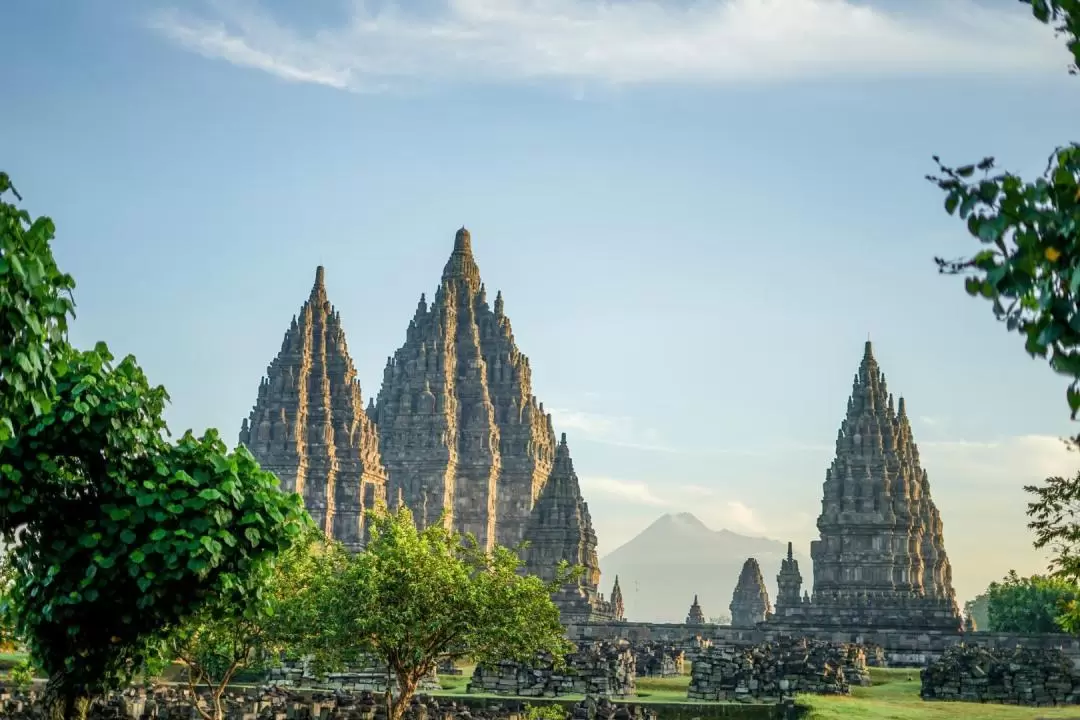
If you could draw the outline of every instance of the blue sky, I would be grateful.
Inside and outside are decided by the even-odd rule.
[[[972,249],[961,224],[943,213],[940,192],[923,179],[936,152],[956,164],[994,154],[1009,168],[1036,173],[1055,144],[1074,139],[1080,86],[1066,75],[1063,47],[1017,3],[961,0],[890,2],[827,0],[422,0],[398,3],[110,0],[21,0],[6,6],[0,156],[31,210],[56,219],[58,260],[78,279],[78,342],[107,341],[117,354],[135,353],[152,379],[170,389],[173,429],[219,427],[233,443],[265,369],[322,263],[367,395],[375,394],[385,359],[401,342],[421,291],[433,292],[457,228],[467,224],[488,290],[502,289],[520,346],[531,358],[536,393],[568,436],[604,551],[625,541],[662,512],[691,510],[713,527],[795,541],[807,553],[832,446],[867,334],[895,392],[904,393],[943,520],[958,593],[965,599],[1013,567],[1025,573],[1042,569],[1025,526],[1023,484],[1078,468],[1055,438],[1071,431],[1061,379],[1033,359],[956,280],[938,276],[931,258]]]

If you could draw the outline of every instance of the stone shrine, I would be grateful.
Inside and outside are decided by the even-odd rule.
[[[686,624],[691,626],[704,625],[706,621],[705,617],[699,603],[697,594],[695,595],[686,619]]]
[[[605,601],[598,591],[600,571],[596,548],[597,541],[587,503],[583,499],[564,433],[556,449],[552,471],[530,515],[523,535],[528,544],[522,553],[523,569],[547,582],[554,580],[558,565],[564,561],[571,566],[581,566],[584,570],[583,575],[564,587],[553,596],[564,623],[577,622],[611,621],[621,619],[621,607],[617,613],[615,603]],[[621,591],[616,581],[612,598],[617,594],[621,605]]]
[[[283,491],[299,493],[317,526],[355,552],[364,545],[364,512],[386,498],[386,474],[381,461],[376,428],[363,410],[360,386],[348,351],[339,315],[328,300],[324,282],[324,269],[320,265],[309,297],[290,324],[277,357],[272,361],[260,383],[256,404],[240,430],[240,442],[249,449],[262,467],[278,476]]]
[[[534,504],[552,470],[556,444],[551,419],[532,393],[530,361],[516,346],[501,292],[490,306],[472,251],[470,233],[463,227],[456,234],[453,251],[444,268],[441,283],[430,306],[422,295],[407,329],[405,343],[388,359],[374,412],[391,495],[400,490],[421,527],[437,521],[443,512],[451,528],[475,534],[482,547],[518,545]]]
[[[752,627],[759,623],[764,621],[771,610],[768,594],[758,562],[755,558],[749,558],[745,562],[740,574],[729,609],[731,613],[731,625],[735,627]]]
[[[836,456],[823,485],[822,511],[817,522],[820,538],[810,545],[815,577],[810,601],[795,602],[802,581],[790,552],[778,578],[780,585],[774,622],[784,625],[836,627],[931,629],[958,632],[962,623],[951,582],[951,568],[944,548],[942,519],[931,497],[927,473],[922,469],[903,397],[896,404],[867,341],[836,443]]]

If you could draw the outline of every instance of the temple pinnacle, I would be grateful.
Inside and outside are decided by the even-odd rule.
[[[463,226],[456,233],[455,238],[454,253],[471,253],[471,236],[468,230]]]
[[[314,283],[311,292],[311,298],[315,298],[319,296],[325,297],[326,293],[325,286],[325,273],[324,266],[320,265],[316,267],[316,274]]]

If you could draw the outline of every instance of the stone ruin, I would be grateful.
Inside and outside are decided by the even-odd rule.
[[[869,684],[869,676],[862,650],[859,646],[800,638],[782,638],[774,641],[752,646],[717,645],[693,663],[687,696],[691,701],[779,702],[792,699],[797,694],[848,695],[852,684]]]
[[[942,519],[932,498],[927,472],[922,468],[903,396],[894,402],[868,340],[836,440],[836,454],[824,480],[821,513],[816,523],[821,537],[810,544],[814,570],[812,595],[799,593],[802,579],[790,550],[778,577],[779,590],[772,622],[785,630],[859,628],[960,632],[962,623],[953,588],[951,566],[944,547]]]
[[[684,653],[684,658],[690,662],[694,662],[711,648],[713,643],[711,639],[699,634],[674,643],[674,647]]]
[[[504,661],[491,665],[477,665],[468,687],[468,692],[527,697],[555,697],[572,694],[582,694],[606,697],[623,697],[636,695],[636,679],[635,656],[626,643],[597,642],[579,645],[577,649],[566,656],[564,667],[556,668],[551,655],[542,654],[530,663]]]
[[[754,558],[749,558],[745,562],[737,582],[729,608],[731,613],[731,626],[736,627],[753,627],[764,621],[771,612],[771,607],[768,594],[758,561]]]
[[[696,593],[686,619],[686,624],[692,626],[704,625],[706,621],[704,614],[698,600]]]
[[[397,691],[398,687],[396,678],[392,673],[388,674],[387,665],[373,658],[365,657],[344,671],[327,673],[320,676],[315,673],[309,659],[285,660],[280,666],[270,669],[267,676],[267,683],[272,686],[323,689],[350,692],[369,691],[379,693],[385,692],[389,680],[392,691]],[[437,691],[442,689],[436,672],[421,680],[418,691]]]
[[[274,720],[310,718],[321,720],[385,720],[387,716],[383,696],[372,692],[350,693],[301,693],[279,688],[271,688],[263,691],[229,692],[223,697],[226,720]],[[88,714],[88,720],[190,720],[195,717],[189,689],[176,687],[157,687],[150,690],[132,688],[94,703]],[[524,703],[511,700],[489,703],[479,707],[448,699],[417,695],[404,715],[409,720],[527,720],[528,712]],[[9,691],[0,686],[0,716],[5,720],[48,720],[39,694],[34,692],[24,693]],[[605,719],[619,717],[628,720],[656,720],[655,715],[639,708],[626,715],[596,715]]]
[[[685,667],[685,651],[670,643],[655,641],[647,641],[630,644],[630,648],[634,655],[636,672],[637,677],[670,677],[683,675]]]
[[[549,577],[562,560],[585,567],[585,575],[554,598],[566,623],[622,620],[623,598],[617,582],[609,601],[600,592],[595,532],[570,461],[566,443],[557,443],[551,416],[532,392],[530,359],[518,348],[501,292],[490,305],[472,249],[470,232],[461,227],[431,303],[422,295],[406,330],[404,343],[387,360],[377,400],[365,407],[340,316],[327,297],[324,268],[319,266],[308,298],[290,324],[279,351],[260,382],[255,406],[242,424],[239,438],[264,468],[275,473],[285,491],[300,490],[306,508],[320,528],[356,552],[366,544],[365,511],[396,498],[410,509],[419,528],[445,518],[455,531],[473,533],[484,549],[530,541],[527,571]]]
[[[1033,649],[1018,647],[1011,650],[992,650],[973,645],[960,645],[947,649],[940,659],[921,670],[921,697],[925,700],[978,702],[1045,707],[1080,704],[1080,669],[1075,668],[1073,662],[1061,649]]]

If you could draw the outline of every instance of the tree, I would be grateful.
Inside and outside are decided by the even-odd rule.
[[[1023,335],[1027,352],[1034,357],[1047,358],[1052,369],[1072,379],[1066,395],[1074,420],[1080,408],[1080,213],[1080,145],[1074,143],[1055,149],[1041,178],[1028,182],[1010,172],[995,173],[994,158],[954,168],[946,166],[935,156],[940,175],[927,177],[945,192],[945,210],[966,221],[968,231],[984,246],[978,253],[958,260],[935,259],[942,273],[964,276],[967,293],[990,300],[996,317],[1006,323],[1007,330]],[[1065,38],[1075,62],[1069,69],[1074,75],[1080,62],[1080,0],[1019,0],[1031,6],[1035,19],[1054,26]]]
[[[10,557],[10,552],[5,548],[0,551],[0,593],[0,652],[15,648],[16,640],[14,632],[15,623],[14,618],[14,609],[11,604],[11,595],[15,577]]]
[[[407,507],[391,513],[381,508],[368,514],[372,534],[364,553],[342,558],[340,570],[321,592],[318,604],[323,626],[317,644],[309,648],[326,667],[343,667],[367,652],[385,662],[399,685],[396,698],[388,698],[390,720],[400,720],[421,679],[431,673],[440,659],[469,657],[480,663],[506,659],[531,660],[544,651],[561,660],[569,649],[551,594],[577,572],[563,565],[550,585],[536,577],[519,574],[520,561],[513,551],[499,546],[485,554],[471,536],[461,536],[436,523],[419,532]]]
[[[987,590],[989,630],[1000,632],[1035,633],[1049,633],[1060,632],[1063,627],[1062,617],[1070,603],[1075,603],[1080,596],[1080,587],[1076,583],[1059,578],[1041,576],[1019,577],[1015,571],[1010,571],[1003,581],[992,583]]]
[[[2,198],[12,187],[8,176],[0,173],[0,540],[19,539],[12,549],[14,579],[10,595],[16,631],[48,678],[46,692],[52,718],[84,718],[90,699],[126,683],[160,652],[163,642],[210,603],[225,597],[257,597],[272,558],[289,547],[308,520],[298,496],[279,493],[275,476],[260,469],[246,449],[229,452],[213,429],[196,439],[189,431],[177,443],[170,442],[162,415],[168,397],[163,387],[152,388],[132,356],[117,362],[102,342],[89,352],[73,348],[67,340],[67,322],[73,311],[74,280],[58,270],[52,254],[53,223],[46,218],[34,219]]]
[[[223,720],[222,694],[240,670],[265,670],[272,666],[281,653],[314,641],[319,631],[319,621],[314,604],[314,589],[330,579],[319,570],[328,568],[327,558],[343,551],[335,544],[329,544],[313,526],[304,537],[276,559],[272,573],[267,579],[260,598],[244,598],[245,602],[236,606],[234,597],[209,605],[180,633],[169,644],[169,656],[177,658],[187,667],[187,679],[195,709],[204,720]],[[206,689],[211,697],[209,709],[199,701],[201,687]]]

